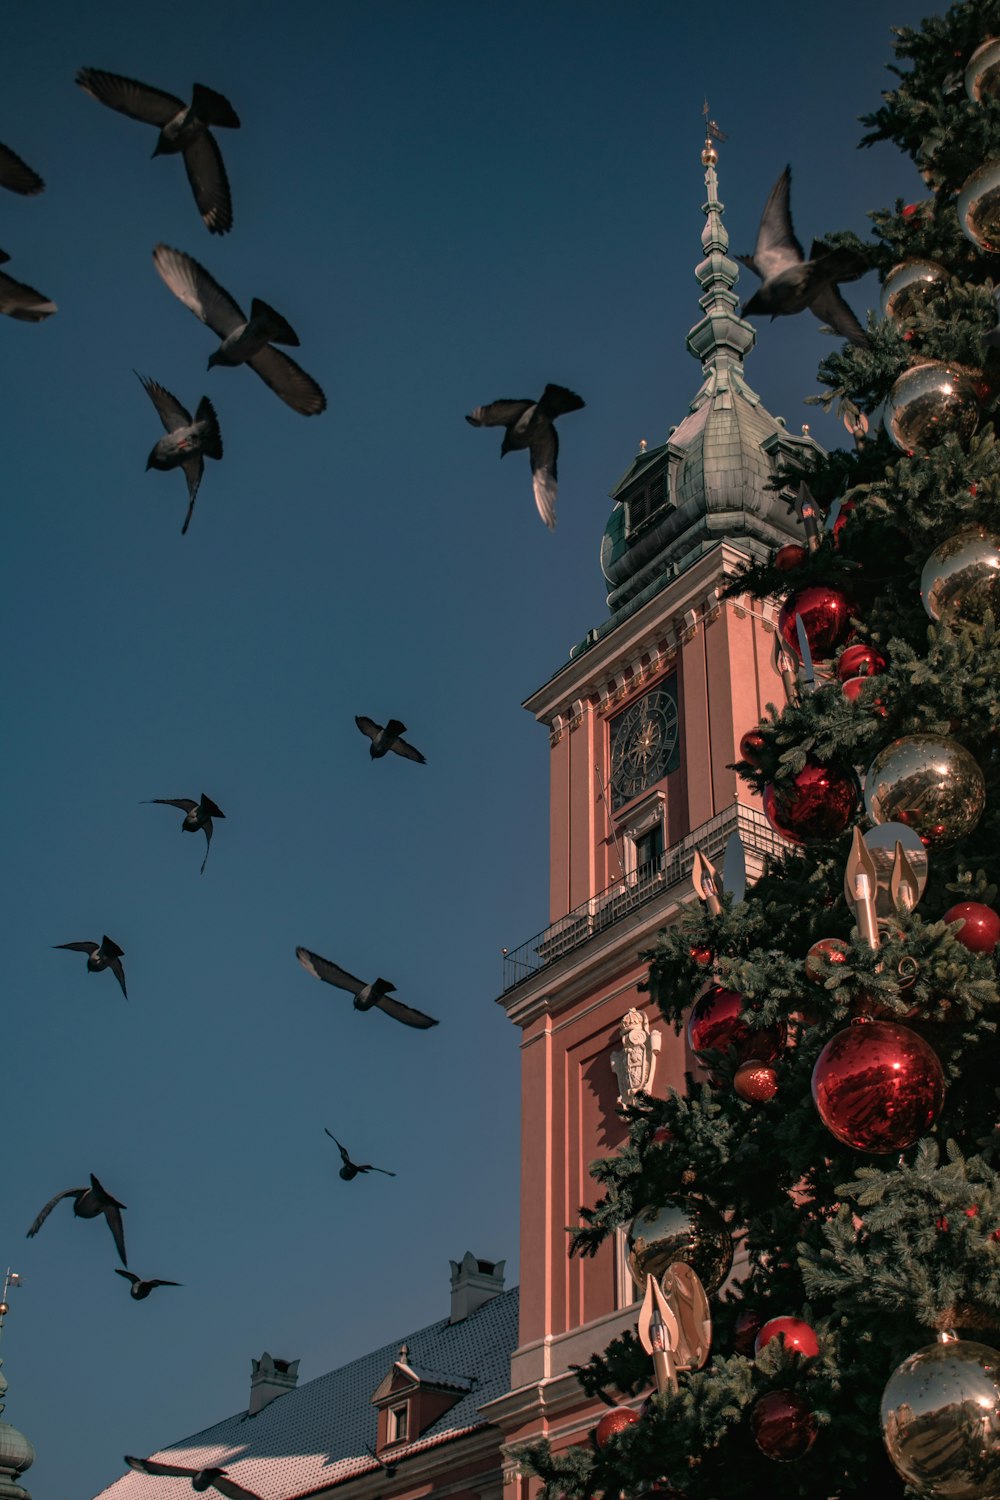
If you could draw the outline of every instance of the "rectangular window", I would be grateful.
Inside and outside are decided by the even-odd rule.
[[[663,823],[659,820],[635,840],[636,873],[640,881],[659,872],[664,848]]]
[[[406,1441],[408,1426],[408,1404],[405,1403],[399,1406],[390,1408],[388,1412],[388,1430],[387,1443],[392,1444]]]
[[[652,478],[651,482],[644,487],[634,492],[626,501],[627,513],[627,532],[630,534],[636,531],[662,507],[666,500],[666,473],[662,472]]]

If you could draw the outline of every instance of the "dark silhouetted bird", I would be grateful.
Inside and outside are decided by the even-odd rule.
[[[232,227],[232,210],[229,185],[221,153],[209,127],[239,128],[240,122],[228,99],[203,85],[194,84],[191,105],[170,94],[123,76],[91,68],[82,68],[75,77],[78,85],[101,103],[131,118],[159,128],[159,137],[152,156],[182,153],[188,178],[202,219],[211,233],[225,235]]]
[[[838,290],[837,283],[858,279],[869,269],[864,257],[851,249],[833,249],[814,241],[807,261],[793,230],[789,202],[791,168],[786,167],[771,191],[762,216],[753,255],[736,257],[762,280],[762,285],[742,307],[742,315],[768,314],[772,317],[795,314],[807,308],[844,338],[864,347],[869,338]]]
[[[381,978],[368,985],[354,977],[335,964],[299,945],[295,950],[299,962],[315,977],[354,994],[354,1008],[364,1011],[376,1006],[395,1019],[413,1028],[426,1029],[438,1024],[437,1020],[392,998],[396,986]]]
[[[155,1279],[145,1280],[140,1278],[132,1272],[115,1267],[115,1273],[131,1282],[129,1295],[136,1300],[145,1300],[153,1289],[164,1286],[176,1287],[183,1285],[169,1280]]]
[[[465,419],[473,426],[504,426],[506,430],[501,449],[501,458],[511,451],[526,448],[530,450],[534,495],[539,514],[549,529],[555,529],[558,439],[554,421],[559,416],[583,408],[585,403],[578,395],[561,386],[548,384],[539,400],[505,398],[474,409]]]
[[[325,1133],[333,1140],[339,1149],[343,1164],[339,1171],[339,1176],[346,1181],[350,1181],[360,1173],[375,1171],[388,1175],[395,1176],[395,1172],[368,1164],[363,1165],[354,1163],[351,1159],[347,1150],[328,1129],[324,1127]]]
[[[182,536],[188,530],[204,468],[203,456],[218,460],[224,455],[217,415],[208,397],[202,397],[194,419],[173,395],[153,379],[138,376],[159,415],[167,435],[156,443],[148,458],[147,469],[167,470],[182,467],[187,481],[189,503],[182,529]]]
[[[57,312],[57,305],[42,294],[0,271],[0,312],[19,321],[39,322]],[[10,256],[0,249],[0,265],[10,262]]]
[[[401,756],[422,764],[426,764],[426,757],[401,737],[407,727],[400,720],[392,719],[383,727],[366,716],[354,716],[358,729],[372,741],[369,751],[371,758],[381,758],[391,751]]]
[[[196,260],[182,252],[161,244],[154,249],[153,258],[158,273],[175,296],[221,338],[220,347],[209,357],[208,367],[248,364],[277,395],[297,412],[306,415],[318,414],[325,409],[326,399],[319,385],[291,359],[272,346],[273,342],[298,346],[299,339],[285,319],[267,304],[254,298],[249,319],[229,295]]]
[[[121,1210],[126,1206],[108,1194],[94,1175],[90,1174],[91,1188],[70,1189],[57,1194],[44,1206],[27,1232],[27,1237],[35,1236],[56,1204],[65,1197],[73,1197],[75,1201],[73,1210],[76,1217],[90,1219],[104,1214],[115,1242],[122,1264],[127,1266]]]
[[[212,1487],[231,1500],[260,1500],[259,1496],[237,1484],[228,1477],[224,1469],[217,1467],[208,1467],[197,1470],[164,1463],[154,1460],[125,1455],[124,1460],[133,1470],[150,1475],[190,1478],[194,1491],[202,1492]]]
[[[11,149],[0,143],[0,186],[17,193],[28,196],[37,194],[43,191],[45,186],[43,179],[31,168]]]
[[[225,818],[225,814],[207,795],[202,794],[201,800],[197,802],[192,799],[147,799],[150,804],[169,805],[184,811],[185,815],[181,827],[182,831],[195,832],[203,829],[207,842],[206,853],[200,870],[203,873],[210,850],[213,828],[213,818]]]
[[[124,951],[105,934],[100,944],[90,941],[73,942],[52,946],[56,948],[82,952],[88,954],[87,967],[89,972],[97,973],[110,968],[120,985],[126,1000],[127,994],[125,978],[121,961]]]

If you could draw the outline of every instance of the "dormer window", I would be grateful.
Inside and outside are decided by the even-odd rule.
[[[406,1442],[408,1433],[408,1403],[403,1403],[388,1409],[387,1434],[387,1445]]]
[[[409,1348],[405,1344],[371,1398],[378,1412],[376,1456],[388,1448],[402,1448],[423,1438],[437,1421],[473,1389],[474,1381],[471,1377],[431,1370],[411,1360]]]
[[[629,536],[642,528],[663,506],[668,499],[667,488],[667,470],[661,469],[659,473],[653,475],[647,483],[631,492],[626,498],[626,531]]]

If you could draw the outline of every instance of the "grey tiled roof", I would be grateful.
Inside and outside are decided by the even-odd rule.
[[[266,1500],[285,1500],[324,1488],[376,1467],[365,1446],[375,1447],[377,1414],[371,1403],[372,1394],[399,1356],[400,1338],[280,1396],[250,1419],[244,1410],[184,1440],[141,1456],[158,1458],[185,1467],[223,1466],[234,1480]],[[405,1336],[414,1367],[474,1380],[471,1389],[415,1442],[393,1450],[393,1463],[485,1424],[477,1409],[509,1389],[510,1357],[517,1343],[518,1290],[514,1288],[497,1296],[453,1326],[445,1320]],[[190,1500],[192,1489],[188,1479],[146,1476],[131,1470],[100,1494],[110,1500]],[[122,1447],[132,1452],[125,1433]]]

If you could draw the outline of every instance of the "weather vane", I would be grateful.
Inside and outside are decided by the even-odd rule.
[[[4,1276],[3,1289],[0,1295],[0,1332],[2,1332],[4,1319],[9,1310],[7,1295],[10,1287],[20,1287],[23,1283],[23,1279],[19,1274],[8,1267]]]
[[[709,105],[706,97],[703,104],[702,112],[705,122],[706,146],[711,145],[712,140],[724,141],[728,139],[727,134],[721,130],[716,121],[710,117]]]

